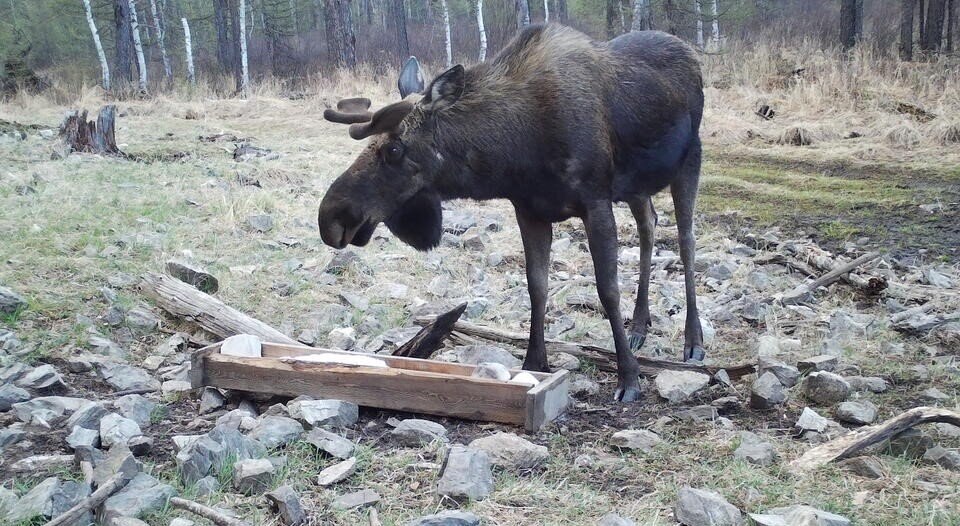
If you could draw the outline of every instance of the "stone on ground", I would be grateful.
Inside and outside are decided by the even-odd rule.
[[[80,427],[99,431],[101,419],[109,413],[102,403],[98,402],[90,402],[77,409],[67,420],[65,424],[66,428],[71,429],[75,427]]]
[[[934,446],[932,438],[923,431],[915,428],[911,428],[891,438],[889,442],[889,451],[894,456],[903,456],[909,458],[917,459],[922,458],[926,451]]]
[[[294,418],[312,427],[347,427],[356,423],[359,415],[359,409],[356,404],[339,400],[301,400],[292,402],[288,406],[289,414]]]
[[[493,492],[493,479],[490,460],[486,452],[458,445],[454,445],[450,448],[442,468],[437,490],[441,496],[446,496],[456,499],[483,500]]]
[[[760,356],[758,363],[758,372],[761,376],[765,372],[770,372],[775,375],[784,387],[792,387],[799,381],[800,373],[797,367],[792,366],[774,358],[767,356]]]
[[[140,427],[137,423],[116,413],[110,413],[102,418],[100,422],[100,433],[101,441],[104,447],[109,448],[115,444],[121,444],[125,445],[134,437],[142,434]]]
[[[479,526],[481,522],[481,518],[470,512],[455,510],[446,510],[439,513],[418,518],[406,523],[406,526]]]
[[[239,461],[234,464],[233,479],[233,484],[236,489],[245,494],[250,495],[261,493],[269,489],[275,470],[274,465],[267,459],[248,459]]]
[[[936,446],[927,450],[923,455],[923,459],[936,464],[946,469],[953,471],[960,471],[960,452],[946,449],[940,446]]]
[[[786,392],[777,375],[768,370],[762,373],[752,384],[751,391],[750,406],[756,409],[769,409],[785,402],[787,398]]]
[[[884,378],[876,377],[851,376],[845,378],[853,391],[867,391],[875,393],[882,393],[888,390],[889,386]]]
[[[209,413],[217,410],[223,407],[226,403],[226,399],[220,392],[218,389],[211,387],[206,387],[203,392],[200,399],[199,412],[201,414]]]
[[[406,419],[399,422],[399,424],[391,431],[391,435],[397,439],[400,443],[407,446],[416,447],[438,441],[445,443],[448,441],[446,428],[441,424],[427,420],[421,419]]]
[[[0,487],[0,518],[6,517],[15,507],[19,498],[13,491],[1,486]]]
[[[142,428],[148,427],[151,422],[151,417],[158,404],[150,400],[139,394],[132,394],[119,397],[114,403],[115,410],[125,417],[134,421]]]
[[[521,361],[503,348],[491,345],[475,344],[477,345],[459,346],[454,349],[453,354],[458,362],[473,365],[477,365],[481,363],[498,363],[508,368],[517,368],[523,365]]]
[[[212,294],[218,291],[219,285],[217,278],[201,267],[185,261],[179,260],[169,260],[166,264],[166,269],[169,274],[184,282],[193,286],[199,290],[208,294]]]
[[[928,401],[935,402],[941,402],[949,400],[950,396],[935,387],[930,388],[926,389],[920,393],[921,397]]]
[[[365,489],[358,491],[342,495],[330,503],[333,508],[340,510],[362,509],[376,504],[380,499],[380,495],[371,489]]]
[[[841,376],[828,372],[821,371],[812,373],[804,380],[803,385],[804,393],[808,399],[821,406],[830,406],[846,400],[850,392],[850,385]]]
[[[802,412],[795,425],[795,427],[803,431],[811,431],[821,433],[827,429],[829,425],[829,420],[822,416],[812,409],[808,407],[805,407]]]
[[[20,295],[9,288],[4,286],[0,286],[0,312],[7,314],[13,314],[19,310],[25,309],[29,303]]]
[[[332,456],[342,459],[350,458],[354,453],[356,446],[352,441],[341,436],[321,428],[315,428],[309,432],[305,438],[305,441]]]
[[[828,355],[820,355],[801,360],[798,362],[797,367],[800,371],[806,373],[820,371],[831,372],[835,370],[838,364],[838,359],[836,356]]]
[[[878,409],[872,402],[865,400],[860,400],[856,401],[849,401],[843,402],[837,405],[834,410],[834,414],[839,421],[853,424],[866,425],[872,424],[876,420]]]
[[[249,437],[261,443],[268,449],[273,449],[279,447],[295,440],[304,432],[303,426],[298,422],[291,418],[280,416],[264,416],[257,424],[250,433]]]
[[[63,392],[67,387],[63,379],[53,366],[49,364],[45,364],[34,368],[24,376],[17,380],[16,385],[22,388],[29,389],[39,393],[48,394],[58,392]]]
[[[749,514],[750,518],[759,526],[807,525],[814,526],[849,526],[852,522],[845,517],[804,505],[796,505],[787,507],[772,509],[762,514]]]
[[[307,516],[300,502],[299,496],[291,486],[287,485],[283,485],[273,491],[266,494],[267,498],[277,510],[280,516],[281,522],[286,526],[295,526],[306,523]]]
[[[609,442],[613,446],[624,449],[638,450],[644,453],[651,453],[656,447],[664,442],[659,435],[651,431],[642,429],[638,430],[627,429],[619,431],[613,434]]]
[[[685,401],[701,389],[705,387],[709,384],[710,378],[708,375],[694,371],[676,370],[664,370],[657,375],[655,381],[655,385],[660,396],[672,403],[677,403]]]
[[[854,474],[865,478],[876,479],[882,478],[884,475],[883,465],[875,458],[867,456],[862,456],[843,460],[838,462],[838,466]]]
[[[107,523],[114,518],[121,517],[135,517],[162,510],[167,504],[168,500],[177,494],[172,487],[159,481],[146,473],[139,473],[121,490],[106,500],[99,513],[102,522]]]
[[[762,439],[761,437],[753,433],[746,431],[741,431],[740,436],[741,441],[738,447],[734,452],[734,457],[743,460],[748,463],[763,466],[768,466],[774,463],[778,457],[776,450],[772,443]]]
[[[678,493],[678,499],[674,509],[674,514],[677,521],[686,526],[738,526],[744,524],[744,519],[739,509],[734,506],[718,493],[704,489],[696,489],[688,486],[680,489]]]
[[[468,447],[486,452],[492,464],[499,467],[518,470],[534,468],[544,462],[550,455],[547,447],[535,444],[512,433],[501,432],[489,436],[476,439],[471,442]]]
[[[121,445],[116,445],[107,452],[106,456],[95,463],[93,475],[93,480],[98,486],[104,483],[116,474],[121,473],[125,478],[132,479],[135,475],[141,471],[141,464],[135,459],[133,454],[128,447]]]
[[[68,445],[71,449],[86,448],[96,448],[100,446],[100,436],[98,430],[84,428],[79,426],[74,426],[70,434],[67,436],[66,441]]]
[[[257,336],[246,334],[238,334],[229,337],[222,342],[220,350],[221,354],[242,357],[261,357],[262,348],[262,344],[260,340]]]
[[[629,519],[623,517],[615,513],[611,512],[602,517],[598,523],[598,526],[636,526],[635,522]]]
[[[152,377],[149,372],[141,368],[129,365],[116,363],[103,363],[99,369],[99,373],[102,379],[116,391],[122,391],[144,389],[148,389],[159,390],[161,385],[159,381]]]
[[[12,384],[6,383],[0,387],[0,412],[5,412],[10,410],[14,404],[24,402],[30,400],[31,396],[30,393],[23,389]]]
[[[471,376],[481,378],[488,378],[503,381],[507,381],[511,379],[511,375],[507,367],[499,363],[488,362],[484,362],[477,365]]]
[[[321,470],[317,477],[317,483],[321,486],[326,487],[342,481],[346,479],[356,472],[357,465],[357,461],[356,457],[351,457],[346,460],[339,462]]]

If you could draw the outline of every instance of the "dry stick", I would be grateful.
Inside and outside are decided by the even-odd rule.
[[[228,306],[219,300],[197,289],[170,276],[147,272],[141,279],[140,290],[153,298],[159,306],[174,316],[190,319],[206,330],[219,337],[224,338],[238,334],[252,334],[266,342],[302,345],[265,323]]]
[[[94,492],[74,506],[59,516],[46,523],[45,526],[59,526],[73,523],[84,513],[95,508],[112,495],[121,489],[128,483],[130,479],[125,477],[121,474],[117,474],[102,485]]]
[[[465,311],[468,303],[463,303],[451,310],[438,316],[431,322],[423,327],[413,338],[393,352],[393,356],[429,359],[435,351],[441,347],[445,338],[450,334],[455,323]]]
[[[214,509],[196,502],[176,497],[172,497],[169,502],[173,507],[182,509],[188,511],[211,521],[219,526],[250,526],[247,522],[230,517]]]
[[[756,364],[743,364],[730,367],[709,367],[701,365],[640,357],[635,357],[639,363],[641,375],[653,376],[665,370],[689,370],[712,375],[724,368],[732,380],[755,372]],[[562,352],[586,359],[596,364],[599,369],[607,371],[616,371],[616,357],[613,351],[597,346],[550,339],[545,339],[546,351],[552,353]],[[507,331],[459,320],[454,326],[452,338],[469,342],[468,336],[506,344],[523,349],[527,347],[528,337],[524,334]],[[430,318],[417,318],[416,323],[421,325],[430,322]]]
[[[960,413],[948,409],[929,407],[918,407],[909,410],[878,425],[864,427],[807,451],[804,455],[790,463],[789,468],[793,473],[804,473],[831,462],[850,457],[859,451],[865,448],[920,424],[935,422],[946,422],[960,427]]]
[[[809,283],[803,284],[791,291],[784,294],[780,301],[785,305],[790,305],[802,302],[810,294],[822,286],[826,286],[838,280],[844,275],[868,262],[872,261],[880,257],[879,252],[870,252],[859,257],[850,262],[835,268],[829,272]]]
[[[804,245],[798,246],[789,244],[784,246],[785,250],[794,256],[803,260],[823,272],[832,272],[837,266],[837,256],[817,246]],[[851,273],[845,273],[839,277],[844,282],[869,294],[879,293],[887,287],[887,283],[884,278],[873,276],[867,278]]]

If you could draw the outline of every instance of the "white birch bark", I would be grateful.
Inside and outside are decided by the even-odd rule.
[[[185,45],[185,51],[187,67],[187,72],[188,80],[192,85],[196,83],[196,81],[192,51],[192,47],[190,29],[186,18],[181,18],[184,33]]]
[[[694,0],[694,4],[696,20],[696,36],[697,44],[698,48],[703,49],[704,47],[704,27],[700,3],[700,0]]]
[[[545,23],[549,22],[549,0],[543,0],[544,12],[544,21]]]
[[[172,70],[169,58],[165,46],[165,31],[164,24],[159,15],[157,8],[156,0],[150,0],[151,14],[156,28],[164,71],[165,78],[169,80],[172,76]]]
[[[480,44],[479,57],[479,61],[483,62],[485,59],[487,48],[487,38],[484,23],[483,14],[482,12],[483,0],[476,0],[477,18]]]
[[[142,43],[140,37],[138,19],[134,0],[128,0],[130,11],[130,23],[138,65],[139,76],[138,81],[138,87],[141,92],[146,92],[147,88],[147,72]]]
[[[89,27],[91,31],[101,66],[103,87],[105,91],[110,91],[110,73],[108,64],[94,20],[90,3],[90,0],[83,0]]]
[[[240,0],[239,5],[240,38],[241,56],[241,93],[243,97],[247,97],[249,86],[248,60],[247,51],[246,26],[246,0]]]
[[[631,30],[636,31],[648,29],[644,23],[649,18],[649,0],[634,0],[634,11]]]
[[[447,0],[441,0],[445,37],[446,64],[447,68],[452,67],[452,55],[451,30],[449,12]]]
[[[714,45],[719,50],[721,43],[721,39],[719,23],[719,0],[713,0],[713,9],[712,32],[712,37]]]

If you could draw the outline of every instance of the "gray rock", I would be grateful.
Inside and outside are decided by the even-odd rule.
[[[34,455],[19,460],[10,465],[10,470],[16,473],[34,473],[53,472],[69,468],[73,463],[73,455],[64,455],[54,454],[52,455]]]
[[[312,427],[347,427],[356,423],[359,415],[359,409],[357,404],[339,400],[302,400],[289,403],[288,408],[290,416]]]
[[[892,455],[915,459],[923,457],[927,450],[934,447],[933,439],[924,432],[915,428],[911,428],[891,438],[889,442],[889,450]]]
[[[804,380],[803,385],[804,393],[808,399],[821,406],[829,406],[844,401],[849,396],[850,390],[850,386],[841,376],[828,372],[820,371],[812,373]]]
[[[67,418],[69,413],[74,412],[82,406],[91,402],[84,399],[59,396],[37,397],[28,401],[13,404],[12,409],[17,418],[24,422],[47,427],[58,424]]]
[[[166,269],[169,274],[184,282],[193,286],[203,292],[210,294],[217,292],[219,285],[218,279],[201,267],[181,260],[171,260],[166,262]]]
[[[819,355],[798,361],[797,367],[800,371],[805,373],[821,371],[831,372],[835,370],[838,364],[838,359],[836,356],[828,355]]]
[[[817,413],[809,407],[805,407],[795,425],[796,428],[802,431],[811,431],[819,433],[823,432],[829,427],[830,421]]]
[[[376,504],[380,499],[380,495],[371,489],[365,489],[354,492],[343,495],[335,499],[331,504],[334,509],[341,510],[362,509]]]
[[[678,411],[671,416],[681,421],[688,422],[705,422],[714,421],[719,418],[719,412],[717,408],[711,405],[701,405],[689,408]]]
[[[175,518],[170,522],[169,526],[195,526],[195,522],[187,519],[181,518]]]
[[[134,390],[139,389],[160,389],[160,382],[152,377],[149,372],[141,368],[119,363],[105,363],[100,366],[99,373],[102,379],[113,388],[118,391]]]
[[[362,269],[364,265],[361,257],[351,250],[348,249],[335,252],[333,257],[324,270],[325,273],[337,275],[342,274],[352,267]]]
[[[120,397],[114,402],[114,406],[118,413],[129,419],[133,420],[142,428],[148,427],[151,423],[151,417],[153,413],[157,408],[158,404],[138,394],[131,394]]]
[[[478,345],[459,346],[454,349],[453,354],[458,362],[473,365],[477,365],[481,363],[498,363],[509,369],[521,367],[522,363],[521,360],[515,357],[510,353],[504,349],[496,346]]]
[[[861,392],[866,391],[877,393],[882,393],[888,390],[889,387],[886,381],[882,378],[876,377],[851,376],[845,378],[848,382],[852,390]]]
[[[279,447],[299,438],[304,432],[303,426],[298,422],[291,418],[280,416],[264,416],[250,433],[249,437],[261,443],[268,449],[273,449]]]
[[[26,437],[26,433],[20,426],[24,424],[15,424],[0,430],[0,452],[24,439]]]
[[[31,396],[27,391],[14,385],[9,383],[5,383],[0,388],[0,412],[5,412],[10,410],[14,404],[24,402],[30,400]]]
[[[109,452],[102,458],[96,461],[94,468],[93,479],[97,485],[103,484],[116,474],[121,473],[126,479],[131,479],[137,475],[141,470],[141,464],[135,458],[129,448],[124,445],[117,445],[109,450]]]
[[[191,382],[183,380],[167,380],[162,383],[161,388],[161,392],[166,396],[175,393],[179,393],[193,390]]]
[[[471,376],[473,377],[493,379],[503,381],[507,381],[511,379],[511,374],[505,366],[499,363],[485,362],[477,365]]]
[[[0,485],[0,517],[6,517],[15,507],[19,498],[14,492]]]
[[[760,356],[758,363],[758,374],[762,375],[763,373],[768,371],[774,374],[783,386],[787,387],[791,387],[797,384],[799,380],[800,374],[799,370],[795,367],[787,364],[774,358],[767,356]]]
[[[636,526],[635,522],[629,519],[623,517],[615,513],[611,512],[602,517],[598,523],[598,526]]]
[[[233,475],[233,484],[235,488],[246,495],[250,495],[262,493],[270,487],[275,469],[274,465],[267,459],[247,459],[238,461],[234,464]]]
[[[277,509],[283,524],[287,526],[296,526],[307,522],[307,515],[303,509],[298,495],[290,485],[283,485],[273,491],[266,494],[267,499],[271,502],[273,507]]]
[[[351,457],[347,459],[327,467],[320,471],[317,477],[317,484],[324,487],[330,486],[336,483],[344,480],[352,475],[357,469],[357,457]]]
[[[242,435],[234,428],[224,425],[218,425],[206,435],[202,436],[179,452],[176,457],[182,478],[186,484],[192,483],[206,476],[212,469],[217,470],[221,469],[226,461],[240,460],[263,457],[267,449],[257,441]]]
[[[127,445],[135,456],[142,456],[148,454],[153,446],[153,440],[150,436],[141,435],[131,438],[127,443]]]
[[[610,444],[618,448],[636,450],[646,453],[650,453],[658,446],[664,442],[658,434],[648,430],[632,430],[628,429],[619,431],[613,434],[610,440]]]
[[[220,489],[219,481],[214,476],[206,476],[196,481],[195,488],[198,496],[205,496],[217,493]]]
[[[60,481],[55,477],[50,477],[45,479],[31,489],[18,500],[15,508],[7,515],[6,519],[9,524],[16,524],[21,522],[25,522],[36,517],[50,518],[53,514],[53,498],[59,489]]]
[[[709,384],[710,378],[708,375],[692,371],[680,370],[664,370],[657,375],[655,381],[656,388],[660,396],[672,403],[678,403],[688,400],[690,397]]]
[[[79,426],[74,426],[70,434],[67,436],[66,441],[68,445],[71,449],[86,448],[98,448],[100,444],[99,430],[89,429]]]
[[[139,473],[121,490],[106,500],[100,510],[99,515],[101,522],[107,523],[114,518],[125,517],[135,517],[163,510],[170,498],[177,494],[171,486],[162,483],[153,477],[145,473]]]
[[[32,368],[21,362],[15,362],[9,365],[0,367],[0,380],[4,385],[13,383],[21,377],[28,373]]]
[[[52,365],[46,364],[35,368],[17,380],[16,384],[20,387],[47,394],[51,393],[64,391],[67,387],[61,376]]]
[[[512,433],[501,432],[489,436],[476,439],[471,442],[468,447],[486,452],[492,464],[499,467],[518,470],[531,469],[538,466],[548,459],[550,455],[547,447],[535,444]]]
[[[953,471],[960,471],[960,452],[946,449],[940,446],[936,446],[927,450],[923,455],[923,459],[936,464],[946,469]]]
[[[133,517],[120,517],[112,519],[107,526],[149,526],[148,523]]]
[[[731,262],[723,262],[711,266],[707,269],[706,274],[707,277],[715,279],[719,281],[726,281],[733,277],[735,271],[737,266]]]
[[[90,402],[77,409],[66,421],[65,427],[71,429],[77,426],[88,429],[99,431],[101,419],[110,412],[99,402]]]
[[[588,377],[584,375],[574,375],[570,382],[569,389],[569,393],[571,396],[584,397],[597,394],[600,390],[599,384]]]
[[[223,407],[226,403],[226,399],[220,392],[218,389],[211,387],[205,387],[200,399],[199,414],[206,414],[217,410]]]
[[[760,526],[790,526],[794,525],[801,526],[849,526],[851,521],[841,516],[804,505],[795,505],[788,507],[772,509],[763,514],[748,514],[751,519]]]
[[[950,396],[944,393],[936,387],[931,387],[921,392],[920,395],[923,399],[934,402],[941,402],[949,400]]]
[[[737,526],[745,523],[741,511],[731,504],[719,494],[710,490],[692,488],[688,486],[680,489],[678,493],[678,500],[674,508],[674,514],[677,521],[687,526]]]
[[[24,298],[9,288],[8,287],[0,286],[0,312],[7,314],[13,314],[20,310],[27,308],[28,303]]]
[[[404,526],[479,526],[481,522],[481,518],[470,512],[455,510],[447,510],[439,513],[418,518],[409,522]]]
[[[751,387],[751,391],[750,406],[756,409],[769,409],[785,402],[788,397],[781,382],[774,372],[768,370],[762,373],[753,383]]]
[[[134,307],[127,312],[125,318],[125,325],[138,333],[148,333],[157,329],[160,324],[160,319],[150,311],[143,307]]]
[[[256,232],[265,233],[270,231],[274,228],[275,224],[274,218],[270,215],[266,214],[255,214],[247,217],[247,224],[249,228]]]
[[[437,441],[445,443],[448,441],[446,428],[441,424],[427,420],[421,419],[406,419],[399,422],[397,426],[391,431],[391,435],[397,439],[401,444],[413,447],[417,447]]]
[[[102,418],[100,422],[100,431],[101,441],[104,447],[108,448],[116,444],[121,444],[126,445],[130,439],[136,436],[142,435],[142,431],[137,423],[116,413],[110,413]]]
[[[876,420],[878,409],[873,403],[867,400],[860,400],[858,401],[852,401],[842,402],[835,407],[834,412],[836,418],[842,422],[863,425],[871,424]]]
[[[882,464],[875,458],[871,457],[862,456],[843,460],[838,462],[838,466],[854,474],[865,478],[878,479],[884,477],[884,472]]]
[[[454,444],[450,449],[442,467],[437,490],[441,496],[446,496],[456,499],[483,500],[493,492],[493,479],[489,457],[485,452]]]
[[[305,441],[334,457],[342,459],[350,458],[354,453],[356,446],[352,441],[323,429],[319,428],[315,428],[307,434]]]
[[[734,457],[748,463],[763,466],[767,466],[771,465],[779,458],[775,448],[772,443],[764,440],[756,434],[746,431],[740,431],[740,437],[741,441],[739,446],[734,452]]]

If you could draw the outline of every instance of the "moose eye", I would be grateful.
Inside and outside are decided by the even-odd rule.
[[[398,141],[393,141],[385,146],[383,150],[385,160],[391,164],[395,164],[401,160],[404,154],[404,145]]]

